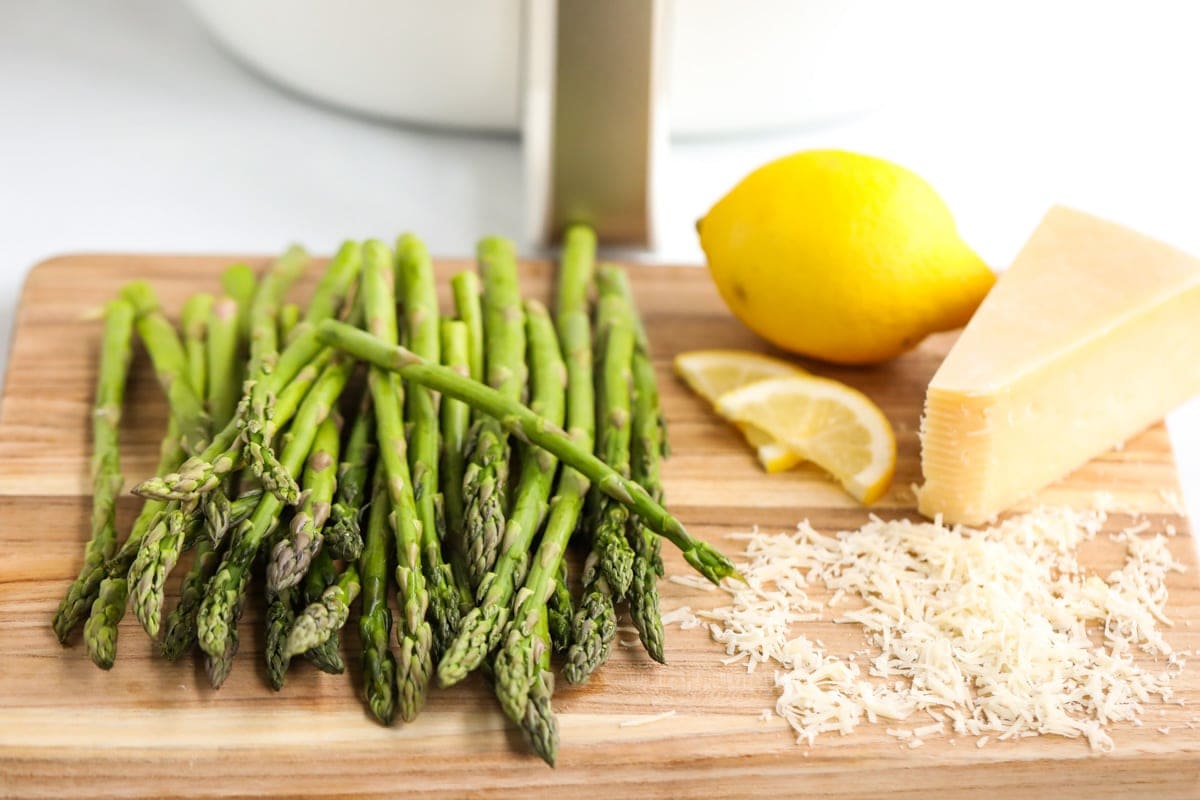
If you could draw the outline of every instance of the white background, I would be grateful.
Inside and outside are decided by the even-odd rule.
[[[0,368],[6,360],[12,315],[27,268],[51,255],[74,251],[271,252],[298,238],[316,252],[330,252],[343,237],[391,236],[401,229],[418,231],[437,255],[465,255],[482,231],[520,235],[525,229],[520,149],[517,140],[418,130],[345,116],[276,90],[234,63],[210,41],[182,6],[161,0],[92,0],[84,2],[0,0]],[[911,54],[922,68],[876,112],[815,130],[672,144],[659,200],[660,244],[647,260],[700,262],[691,223],[744,173],[771,158],[808,146],[836,146],[885,156],[916,170],[940,190],[955,212],[965,238],[997,269],[1009,262],[1048,205],[1060,202],[1114,219],[1200,255],[1200,19],[1194,3],[946,3],[933,38],[939,46]],[[1195,401],[1168,418],[1192,515],[1200,510],[1200,402]]]

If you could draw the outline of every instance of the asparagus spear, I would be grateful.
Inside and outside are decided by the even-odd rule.
[[[85,549],[83,565],[58,607],[52,623],[56,636],[63,645],[89,608],[105,575],[105,563],[112,555],[116,541],[115,514],[116,500],[123,484],[123,478],[120,471],[118,433],[131,354],[135,311],[131,304],[123,300],[114,300],[106,307],[105,320],[92,418],[93,422],[91,471],[93,488],[93,498],[89,540]]]
[[[210,679],[218,687],[227,673],[237,646],[236,627],[250,570],[261,543],[274,530],[282,503],[276,495],[267,492],[262,495],[252,515],[236,529],[232,543],[223,555],[221,563],[208,585],[197,619],[197,631],[201,649],[210,656]],[[311,449],[317,428],[330,413],[345,384],[351,365],[344,359],[335,357],[323,371],[299,408],[279,460],[282,467],[291,475],[298,473]]]
[[[567,653],[563,673],[569,683],[583,683],[609,656],[616,626],[615,602],[631,582],[633,553],[625,537],[629,514],[626,507],[600,494],[593,513],[591,549],[583,572],[583,594],[572,621],[572,642]],[[601,335],[604,353],[601,369],[597,371],[598,403],[598,450],[609,466],[623,475],[629,472],[630,370],[635,337],[620,297],[602,296],[598,318],[605,327]]]
[[[304,617],[302,613],[295,616],[282,645],[284,655],[289,658],[300,653],[322,671],[332,674],[342,674],[346,668],[340,653],[340,625],[333,627],[335,621],[326,616],[321,621],[327,626],[323,635],[313,628],[310,622],[302,623],[302,631],[296,645],[306,636],[312,639],[312,646],[290,652],[291,634],[295,621]],[[337,585],[339,577],[336,567],[328,553],[323,550],[314,560],[304,580],[301,593],[301,612],[320,604],[326,591]],[[357,576],[356,571],[354,575],[355,591],[357,591]]]
[[[670,541],[680,549],[686,561],[703,576],[715,583],[726,577],[743,580],[731,561],[710,545],[691,536],[681,522],[672,516],[639,485],[611,469],[594,455],[582,448],[560,427],[554,426],[526,407],[491,388],[466,379],[451,369],[426,362],[405,348],[389,344],[368,332],[337,321],[325,321],[318,328],[322,340],[382,370],[391,371],[412,382],[427,386],[447,396],[464,401],[480,412],[501,421],[505,430],[522,440],[548,451],[564,464],[577,470],[607,495],[627,506],[631,512],[640,516],[651,530]]]
[[[264,655],[269,683],[274,690],[279,691],[285,685],[286,672],[290,663],[291,655],[286,653],[287,634],[295,618],[294,605],[294,596],[298,590],[293,587],[277,593],[268,592],[265,625]]]
[[[279,302],[290,281],[300,271],[288,271],[285,255],[268,274],[256,295],[252,315],[255,327],[252,340],[250,374],[253,380],[243,414],[242,427],[246,442],[246,458],[253,472],[263,480],[264,487],[276,493],[285,503],[294,504],[299,501],[299,487],[275,456],[271,446],[275,432],[281,424],[274,420],[276,395],[286,385],[263,379],[282,359],[273,347],[278,343],[271,341],[272,330],[267,328],[275,325]],[[356,280],[361,264],[361,250],[355,242],[346,242],[331,261],[314,291],[303,325],[292,332],[294,341],[304,338],[303,333],[319,320],[331,318],[335,314]]]
[[[143,627],[152,638],[157,638],[161,619],[165,580],[177,562],[185,546],[185,538],[189,528],[189,511],[173,505],[157,522],[143,540],[127,576],[128,585],[133,592],[135,613]],[[207,323],[213,300],[210,295],[199,294],[191,296],[184,306],[180,321],[184,336],[183,347],[186,357],[186,380],[198,395],[203,396],[207,386],[207,366],[206,347]]]
[[[637,343],[633,358],[633,391],[631,477],[646,488],[657,501],[662,502],[662,491],[660,461],[666,453],[665,425],[659,404],[657,380],[649,353],[647,336],[636,309],[625,271],[614,265],[607,265],[600,270],[598,280],[623,297],[633,316]],[[636,556],[633,566],[633,580],[629,596],[631,616],[646,651],[658,662],[665,663],[663,651],[663,635],[657,581],[664,573],[659,540],[634,518],[628,532]]]
[[[407,722],[415,718],[424,704],[432,665],[432,630],[426,619],[429,597],[421,566],[421,537],[407,458],[407,447],[402,410],[404,388],[397,374],[373,366],[367,375],[375,410],[380,463],[384,472],[392,508],[391,521],[397,559],[396,574],[401,614],[397,634],[400,650],[397,675],[398,704],[401,717]],[[370,339],[390,344],[397,342],[394,282],[391,254],[382,242],[370,241],[365,244],[362,293]]]
[[[303,490],[301,506],[292,518],[287,532],[279,536],[272,549],[266,573],[268,592],[278,593],[299,583],[322,546],[322,530],[328,517],[335,488],[340,436],[340,425],[335,412],[326,417],[317,430],[303,475]]]
[[[186,363],[186,372],[192,389],[199,398],[206,398],[208,365],[206,346],[208,318],[214,303],[214,296],[206,293],[198,293],[189,297],[183,307],[180,320]]]
[[[422,563],[428,594],[435,655],[445,651],[454,637],[459,624],[459,599],[451,569],[443,557],[436,511],[438,487],[439,424],[435,393],[419,385],[406,388],[405,417],[411,425],[408,454],[421,545]],[[400,237],[396,245],[397,271],[405,308],[405,326],[409,348],[422,357],[436,363],[440,362],[440,337],[436,286],[432,262],[424,245],[414,236],[407,234]]]
[[[443,687],[455,684],[481,664],[497,643],[508,620],[513,595],[527,570],[531,543],[545,516],[558,461],[546,451],[525,446],[512,512],[506,523],[500,558],[480,583],[477,606],[465,617],[460,631],[438,666],[438,681]],[[561,427],[564,417],[565,370],[553,324],[542,303],[530,300],[525,303],[531,382],[531,408],[551,424]]]
[[[288,633],[284,654],[290,657],[320,646],[334,637],[347,621],[350,606],[358,595],[361,587],[358,571],[354,564],[349,564],[333,584],[324,590],[316,601],[311,603],[297,616]]]
[[[474,424],[464,477],[464,537],[466,544],[468,574],[477,588],[496,560],[502,538],[507,501],[509,453],[508,435],[497,418],[483,417]],[[484,330],[487,384],[511,401],[519,403],[525,383],[524,353],[525,345],[514,247],[510,241],[490,236],[479,243],[478,251],[483,283]]]
[[[460,614],[466,614],[473,605],[474,596],[466,567],[464,542],[462,534],[463,516],[463,503],[462,488],[466,445],[470,424],[470,407],[460,401],[444,397],[440,403],[441,453],[440,469],[443,504],[443,542],[446,547],[454,581],[458,591]],[[442,320],[442,362],[465,377],[469,374],[469,326],[461,321]]]
[[[560,565],[559,574],[553,583],[549,599],[546,601],[548,630],[555,652],[566,652],[571,644],[572,624],[574,613],[574,602],[568,584],[568,570],[565,560]]]
[[[278,319],[279,309],[289,288],[309,266],[310,259],[306,251],[298,245],[293,245],[274,261],[258,285],[251,301],[249,338],[250,346],[250,357],[248,373],[252,378],[271,371],[279,356],[278,339]]]
[[[455,274],[451,279],[451,285],[455,308],[458,317],[467,327],[466,339],[468,352],[467,356],[469,375],[473,380],[484,381],[484,341],[483,313],[480,296],[479,276],[473,271],[467,270]]]
[[[601,283],[601,294],[597,312],[598,340],[603,343],[603,363],[596,373],[597,397],[597,453],[604,462],[624,476],[629,474],[631,424],[632,360],[635,338],[629,309],[621,296],[610,291]],[[614,600],[623,598],[632,580],[632,564],[635,556],[624,534],[629,513],[617,503],[595,491],[590,523],[592,538],[592,550],[612,592]]]
[[[301,320],[302,315],[302,311],[299,305],[295,303],[287,303],[281,307],[279,311],[278,324],[279,327],[278,334],[279,341],[286,343],[290,340],[294,330]]]
[[[159,382],[167,396],[172,415],[178,420],[181,440],[186,451],[192,454],[201,451],[209,439],[209,420],[202,401],[187,379],[188,361],[183,347],[174,328],[166,318],[152,289],[144,282],[129,283],[122,289],[121,296],[134,306],[136,316],[135,323],[138,334],[150,356]]]
[[[220,486],[224,479],[241,465],[243,416],[249,410],[240,406],[238,413],[215,437],[203,452],[187,460],[175,471],[146,480],[135,489],[136,493],[145,497],[166,500],[195,500]],[[266,384],[270,392],[277,395],[270,423],[276,430],[288,422],[332,355],[320,342],[314,329],[305,334],[296,337],[280,357],[273,372],[261,378],[256,386]],[[242,406],[246,406],[248,398],[243,398]]]
[[[246,427],[257,427],[256,440],[260,448],[275,430],[287,423],[287,418],[278,407],[268,422],[262,419],[271,398],[286,389],[323,348],[312,328],[321,319],[311,319],[303,332],[298,332],[282,354],[276,354],[277,337],[275,310],[289,287],[307,264],[307,253],[294,247],[276,261],[256,289],[246,312],[246,291],[253,286],[253,278],[238,266],[230,267],[221,280],[229,294],[239,298],[238,325],[245,325],[250,343],[250,363],[245,371],[253,380],[251,390],[241,403],[237,415],[222,428],[203,451],[188,459],[178,470],[143,482],[133,490],[144,497],[166,500],[193,500],[212,491],[241,464],[242,438]],[[320,297],[313,297],[314,305],[321,309],[330,306]],[[263,365],[270,365],[269,371],[263,372]],[[312,372],[310,380],[316,379],[316,372]],[[259,455],[263,459],[275,456]]]
[[[244,361],[238,356],[243,344],[240,329],[242,317],[249,319],[249,303],[255,287],[253,272],[244,265],[235,265],[223,272],[222,283],[228,287],[227,294],[216,300],[208,316],[206,349],[207,365],[206,404],[216,427],[222,429],[229,424],[236,410],[241,391]],[[222,540],[230,525],[228,514],[230,489],[228,476],[223,486],[204,497],[202,508],[207,521],[210,541],[214,547]],[[212,560],[197,555],[194,569],[201,569]]]
[[[376,468],[372,484],[370,508],[363,551],[358,562],[362,591],[362,604],[359,625],[366,702],[373,715],[386,726],[392,723],[395,711],[395,683],[396,663],[390,647],[392,617],[387,602],[390,556],[389,549],[388,522],[390,502],[385,486],[385,470]]]
[[[238,304],[233,297],[226,295],[214,301],[207,323],[207,365],[208,383],[206,399],[210,413],[215,423],[222,428],[232,419],[240,396],[241,380],[240,360],[238,356],[239,343],[238,332]]]
[[[336,500],[332,505],[328,521],[323,532],[326,546],[334,557],[355,561],[361,553],[363,545],[359,518],[364,509],[364,500],[368,500],[367,492],[371,465],[375,449],[374,416],[369,392],[364,392],[347,441],[344,457],[338,467]]]
[[[158,525],[174,504],[148,500],[134,523],[130,535],[122,547],[106,566],[106,576],[101,583],[84,629],[84,640],[93,662],[102,669],[108,670],[114,663],[119,624],[126,611],[130,583],[127,577],[129,568],[149,530]],[[237,524],[246,518],[257,504],[259,493],[252,493],[232,503],[232,524]],[[164,443],[164,460],[174,458],[177,465],[182,457],[182,450],[178,444],[178,437],[170,427]],[[197,538],[200,518],[186,515],[182,518],[188,526],[184,534],[185,538]]]
[[[93,662],[102,669],[110,669],[115,659],[119,623],[127,609],[128,589],[127,574],[145,536],[163,514],[169,504],[159,500],[147,500],[135,520],[128,537],[116,554],[105,565],[105,574],[84,626],[84,640]],[[162,474],[178,466],[184,456],[178,424],[171,416],[161,448],[158,472]]]
[[[257,280],[253,269],[241,262],[224,269],[220,281],[224,295],[232,299],[237,305],[238,312],[237,321],[237,336],[239,341],[248,343],[250,338],[250,310],[257,287]]]
[[[203,536],[198,539],[193,555],[193,562],[181,585],[179,600],[165,622],[161,651],[168,660],[177,660],[196,643],[196,615],[204,595],[205,587],[219,563],[220,554],[209,538]]]

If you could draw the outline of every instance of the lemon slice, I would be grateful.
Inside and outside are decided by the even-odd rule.
[[[677,373],[691,389],[715,406],[721,396],[730,391],[769,378],[809,374],[788,362],[753,352],[736,350],[704,350],[682,353],[676,356],[674,364]],[[739,428],[750,445],[755,448],[758,460],[768,473],[780,472],[791,468],[802,460],[800,456],[773,439],[770,434],[750,424],[738,424]]]
[[[822,467],[834,476],[849,493],[864,504],[869,504],[880,498],[888,487],[894,473],[896,456],[895,438],[889,422],[880,409],[864,394],[837,381],[808,375],[765,379],[722,395],[717,402],[717,411],[735,423],[752,425],[792,451]]]

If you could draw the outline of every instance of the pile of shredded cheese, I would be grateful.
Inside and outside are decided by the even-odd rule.
[[[927,522],[872,520],[859,530],[825,537],[804,521],[793,534],[746,534],[745,584],[725,583],[731,605],[694,613],[686,606],[663,616],[688,628],[707,623],[713,639],[725,646],[727,663],[742,663],[752,672],[760,663],[773,665],[778,695],[774,711],[794,728],[798,742],[811,744],[821,733],[850,734],[863,720],[900,722],[922,711],[933,723],[887,731],[910,747],[919,747],[928,736],[954,734],[976,737],[976,743],[1044,734],[1086,738],[1093,749],[1110,750],[1109,722],[1138,722],[1147,701],[1171,699],[1170,681],[1182,669],[1184,653],[1175,653],[1164,638],[1167,572],[1182,569],[1167,550],[1164,537],[1133,529],[1117,536],[1127,547],[1125,565],[1105,578],[1087,572],[1076,559],[1076,546],[1095,537],[1105,521],[1104,512],[1045,508],[982,531]],[[804,624],[831,615],[833,622],[860,625],[865,637],[861,651],[837,655],[802,634]],[[828,597],[827,603],[810,598],[810,588]]]

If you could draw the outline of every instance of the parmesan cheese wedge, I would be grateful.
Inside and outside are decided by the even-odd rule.
[[[983,302],[929,384],[921,427],[923,485],[919,494],[919,511],[951,523],[980,524],[1150,425],[1200,390],[1200,260],[1132,231],[1073,210],[1057,207],[1049,212],[1017,258]]]

